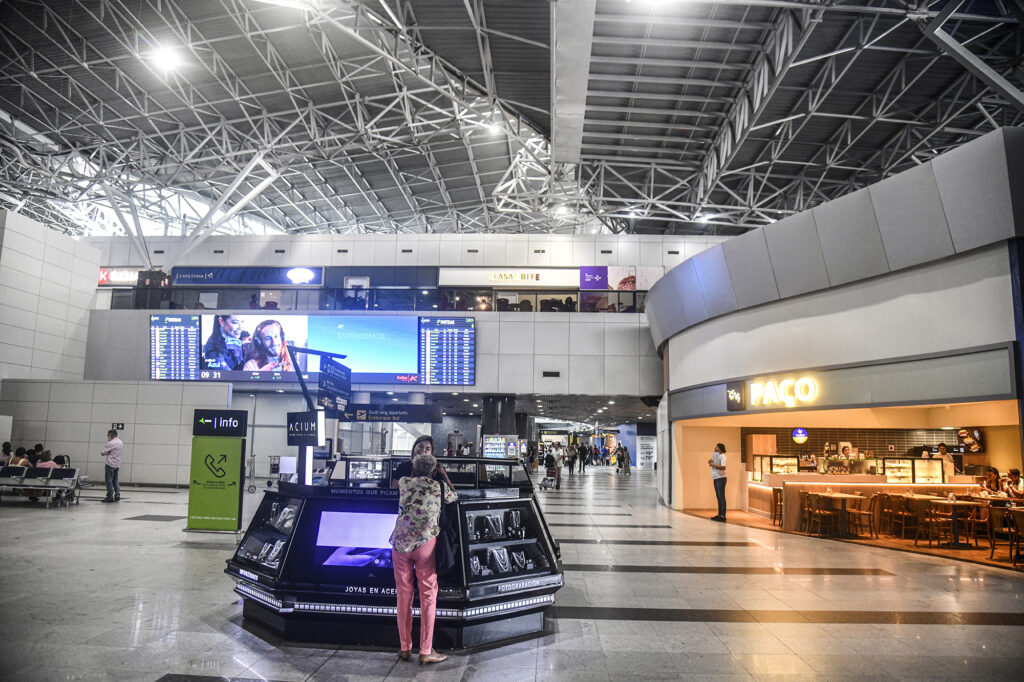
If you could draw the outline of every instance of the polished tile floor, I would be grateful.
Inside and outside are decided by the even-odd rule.
[[[233,546],[231,537],[182,533],[188,495],[182,491],[126,491],[120,505],[99,504],[95,487],[77,508],[49,510],[5,497],[0,504],[0,680],[86,680],[372,680],[406,678],[483,680],[754,679],[1024,679],[1024,575],[961,562],[710,522],[658,507],[652,471],[622,478],[610,467],[591,467],[585,475],[564,476],[562,491],[540,493],[554,536],[561,538],[567,585],[559,594],[544,636],[508,646],[456,655],[432,669],[397,661],[392,652],[325,647],[279,646],[243,629],[239,604],[222,569]],[[245,509],[254,511],[257,495],[248,495]]]

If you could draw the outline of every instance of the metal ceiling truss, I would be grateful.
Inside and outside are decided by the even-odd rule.
[[[713,4],[776,7],[780,12],[746,72],[745,82],[723,113],[701,109],[702,103],[717,103],[719,97],[636,94],[637,100],[682,102],[679,109],[588,105],[588,115],[600,112],[616,115],[606,122],[587,118],[585,137],[658,142],[670,158],[650,158],[659,147],[585,143],[580,175],[599,214],[629,221],[631,230],[643,224],[665,224],[668,231],[737,232],[786,217],[870,184],[997,127],[1024,123],[1009,89],[1011,73],[1020,78],[1024,40],[1019,21],[1002,5],[1003,16],[953,12],[964,3],[954,0],[940,12],[923,4],[918,7],[837,5],[820,2],[714,0]],[[928,85],[936,68],[948,69],[951,60],[930,46],[927,28],[949,24],[948,16],[956,16],[957,41],[981,66],[965,71],[928,102],[912,101],[915,88]],[[898,54],[898,61],[847,114],[832,102],[835,95],[851,95],[850,79],[865,75],[858,60],[865,54]],[[837,12],[854,15],[837,42],[819,54],[808,56],[816,31],[825,17]],[[812,68],[815,74],[783,118],[764,122],[763,115],[781,92],[794,90],[786,78],[805,73]],[[632,113],[695,117],[700,124],[672,124],[673,135],[644,134],[643,130],[667,130],[663,123],[642,124],[627,119]],[[920,21],[925,32],[913,46],[894,45],[890,37],[913,26]],[[825,126],[833,132],[809,154],[795,150]],[[716,132],[705,147],[682,146],[681,136],[707,137],[708,127]],[[623,132],[605,135],[593,132],[594,125],[623,128]],[[622,97],[620,92],[595,90],[593,74],[590,95]],[[883,145],[873,143],[880,131],[890,131]],[[1000,78],[1005,88],[991,87]],[[685,78],[673,83],[685,88]],[[695,60],[680,60],[681,67]]]
[[[639,56],[592,56],[586,94],[582,148],[577,163],[553,162],[549,142],[520,116],[521,106],[500,98],[490,43],[501,38],[534,44],[488,27],[484,0],[462,0],[481,66],[482,83],[464,76],[425,45],[410,0],[312,3],[292,11],[243,0],[218,0],[215,22],[192,18],[183,0],[68,0],[71,12],[54,4],[12,0],[1,9],[14,20],[0,23],[0,88],[7,113],[0,111],[0,203],[66,232],[124,232],[143,250],[146,233],[182,234],[191,249],[209,234],[266,232],[539,232],[655,229],[739,232],[809,208],[928,159],[996,126],[1024,124],[1024,98],[1019,89],[1024,49],[1018,0],[979,2],[784,0],[702,0],[706,15],[662,22],[702,29],[699,39],[651,37],[649,16],[595,16],[644,32],[642,37],[594,34],[594,47],[643,46]],[[189,69],[180,73],[160,70],[147,56],[163,40],[181,47]],[[277,36],[287,35],[315,47],[302,64],[283,52]],[[887,66],[883,76],[872,72],[865,55]],[[672,76],[640,73],[647,66],[672,69]],[[677,60],[664,54],[664,48],[691,50]],[[935,81],[944,85],[934,96],[921,97]],[[644,119],[669,115],[671,125]],[[633,76],[615,72],[616,67],[636,68]]]
[[[548,231],[548,215],[496,214],[489,194],[501,175],[482,146],[504,139],[506,167],[526,144],[542,153],[547,142],[494,93],[493,78],[483,87],[471,82],[426,48],[404,21],[382,6],[338,4],[310,6],[288,30],[304,29],[333,78],[329,83],[300,78],[274,45],[259,13],[244,0],[221,0],[226,17],[234,24],[230,41],[244,40],[276,87],[255,93],[214,48],[215,44],[174,0],[146,0],[132,12],[122,0],[74,1],[75,11],[105,29],[101,42],[84,36],[62,15],[44,3],[7,3],[19,20],[36,25],[47,44],[34,46],[13,26],[0,26],[0,48],[11,57],[0,64],[0,87],[31,81],[18,90],[19,104],[10,115],[45,133],[58,151],[43,152],[30,135],[12,133],[1,141],[0,201],[72,232],[81,232],[82,206],[98,202],[110,207],[113,195],[173,232],[211,234],[210,226],[228,227],[225,221],[204,219],[203,203],[217,202],[240,176],[239,195],[257,189],[233,229],[283,229],[294,232]],[[159,44],[154,25],[140,16],[155,13],[186,52],[192,76],[164,73],[146,59],[148,49]],[[482,61],[490,64],[482,3],[467,3],[480,41]],[[254,152],[259,152],[274,171],[274,180],[243,177]],[[476,200],[454,199],[450,182],[465,184],[468,175],[476,189]],[[140,79],[140,63],[167,88],[156,98]],[[394,92],[362,94],[361,84],[388,78]],[[200,202],[193,212],[179,214],[174,197],[180,194]],[[340,56],[335,47],[340,41],[350,47],[354,40],[364,51],[357,56]],[[70,173],[67,158],[86,157],[89,165]],[[98,230],[121,221],[106,220],[92,226]],[[323,87],[333,88],[335,97],[324,98]],[[501,138],[490,129],[499,125]]]

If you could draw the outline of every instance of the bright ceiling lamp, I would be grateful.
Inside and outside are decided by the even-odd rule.
[[[255,1],[265,4],[307,11],[315,9],[318,3],[317,0],[257,0]]]
[[[179,51],[172,47],[166,46],[158,46],[149,54],[149,58],[156,67],[166,72],[174,71],[182,67],[186,63]]]

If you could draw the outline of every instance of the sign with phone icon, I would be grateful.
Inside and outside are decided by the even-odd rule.
[[[194,436],[192,441],[187,530],[205,530],[238,531],[241,526],[241,505],[244,474],[245,439],[237,437],[208,436]]]

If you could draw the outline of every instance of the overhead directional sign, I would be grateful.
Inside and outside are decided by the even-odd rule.
[[[193,420],[193,436],[246,437],[248,411],[240,410],[223,410],[195,409]]]
[[[441,405],[385,405],[363,404],[350,404],[338,412],[338,420],[345,422],[391,422],[414,423],[442,423]]]
[[[319,378],[317,403],[328,410],[339,410],[345,408],[350,398],[351,388],[351,369],[335,360],[321,356]]]

